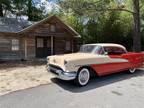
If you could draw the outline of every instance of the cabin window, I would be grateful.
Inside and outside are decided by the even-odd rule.
[[[37,38],[37,48],[42,48],[43,46],[43,39],[41,38]]]
[[[56,30],[55,25],[51,25],[50,28],[50,30],[51,32],[55,32]]]
[[[65,49],[68,51],[71,50],[71,42],[70,41],[66,41],[66,45]]]
[[[19,40],[17,39],[12,39],[12,51],[18,51],[19,49]]]

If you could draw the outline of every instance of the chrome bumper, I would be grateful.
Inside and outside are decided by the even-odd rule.
[[[64,71],[59,67],[52,65],[47,65],[47,71],[51,73],[56,77],[63,80],[72,80],[76,78],[77,73],[75,72],[66,72]]]

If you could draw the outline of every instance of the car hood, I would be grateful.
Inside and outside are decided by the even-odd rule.
[[[73,53],[71,54],[56,55],[48,57],[51,58],[59,59],[59,58],[69,61],[82,59],[94,57],[97,57],[99,55],[88,53]]]
[[[70,66],[74,65],[78,65],[82,63],[79,62],[85,62],[86,64],[86,60],[88,63],[90,60],[95,58],[99,56],[99,55],[87,53],[74,53],[70,54],[66,54],[60,55],[49,56],[48,59],[48,63],[51,64],[61,67],[64,71],[66,67],[65,66],[66,63],[68,67],[69,64],[69,66],[72,65]]]

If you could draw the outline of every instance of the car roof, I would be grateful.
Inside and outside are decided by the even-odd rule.
[[[86,45],[98,45],[104,47],[108,46],[109,47],[119,47],[125,49],[125,47],[119,44],[111,43],[95,43],[91,44],[83,44]]]

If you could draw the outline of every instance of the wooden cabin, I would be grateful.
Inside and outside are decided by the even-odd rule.
[[[69,26],[63,23],[58,17],[54,15],[29,26],[30,25],[25,23],[21,24],[25,27],[23,27],[20,25],[16,24],[17,26],[11,26],[14,22],[12,22],[9,24],[6,25],[11,27],[6,28],[5,24],[3,24],[3,21],[0,21],[0,59],[16,60],[17,59],[26,59],[45,58],[48,56],[58,54],[70,53],[75,51],[76,45],[76,41],[80,36],[78,33]],[[5,22],[8,23],[9,20]]]

